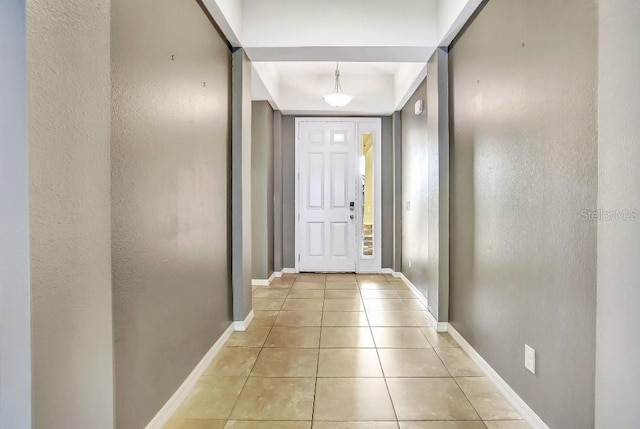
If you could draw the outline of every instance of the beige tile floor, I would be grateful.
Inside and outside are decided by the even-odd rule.
[[[439,334],[430,326],[423,305],[401,281],[385,275],[324,274],[284,275],[268,287],[254,288],[253,298],[255,317],[247,332],[235,332],[164,429],[456,429],[525,429],[529,427],[448,334]]]

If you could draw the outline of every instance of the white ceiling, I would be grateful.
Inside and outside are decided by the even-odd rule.
[[[253,64],[252,93],[254,100],[268,100],[285,114],[389,114],[402,106],[426,75],[426,62],[438,46],[447,46],[479,4],[481,0],[244,0],[203,0],[205,5],[233,46],[243,47]],[[347,107],[336,109],[324,103],[322,96],[333,89],[333,76],[336,61],[340,61],[343,90],[355,97]]]

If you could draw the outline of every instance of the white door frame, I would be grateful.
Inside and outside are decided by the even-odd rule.
[[[357,191],[356,200],[356,214],[358,221],[356,227],[356,242],[357,252],[355,269],[357,273],[379,273],[381,269],[381,253],[382,249],[381,242],[382,217],[381,200],[382,195],[381,166],[382,139],[381,124],[381,118],[355,117],[304,117],[295,119],[295,246],[295,271],[299,272],[300,251],[299,246],[300,209],[299,205],[300,183],[300,161],[299,157],[300,131],[300,124],[304,122],[354,122],[356,126],[356,136],[354,144],[357,144],[356,163],[353,167],[357,173],[355,187],[360,185],[359,161],[362,150],[362,142],[361,137],[363,133],[372,133],[374,137],[374,238],[373,256],[362,256],[362,217],[360,213],[361,201],[360,203],[361,193]]]

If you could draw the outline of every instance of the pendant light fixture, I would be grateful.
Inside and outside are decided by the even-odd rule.
[[[334,91],[323,96],[325,102],[334,107],[341,107],[345,106],[351,102],[353,98],[352,96],[347,94],[343,93],[340,82],[340,75],[339,66],[336,62],[335,80]]]

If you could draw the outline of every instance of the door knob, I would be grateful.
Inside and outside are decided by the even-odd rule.
[[[352,214],[349,216],[351,217],[349,218],[353,220],[355,218],[354,214]]]

